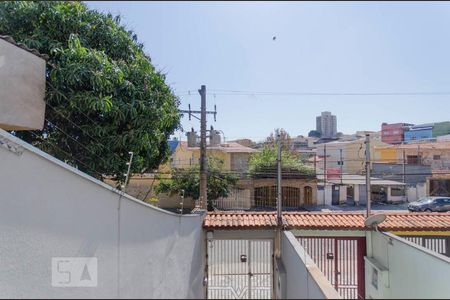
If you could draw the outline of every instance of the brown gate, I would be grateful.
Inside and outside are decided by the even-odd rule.
[[[366,242],[364,237],[298,237],[299,242],[306,250],[308,254],[313,260],[330,282],[344,299],[365,299],[364,258],[366,254]]]

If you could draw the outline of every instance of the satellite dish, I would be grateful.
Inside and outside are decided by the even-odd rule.
[[[370,228],[375,227],[381,223],[386,219],[386,215],[384,214],[376,214],[371,216],[370,216],[367,218],[366,218],[365,222],[364,222],[366,226]]]

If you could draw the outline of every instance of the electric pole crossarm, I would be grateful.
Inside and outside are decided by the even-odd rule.
[[[196,114],[200,114],[203,112],[195,110],[188,111],[190,110],[179,110],[180,113],[187,113]],[[216,114],[216,112],[214,111],[207,111],[204,113],[209,114]]]

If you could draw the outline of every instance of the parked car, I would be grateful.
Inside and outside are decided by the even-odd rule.
[[[424,212],[422,211],[431,212],[445,212],[450,211],[450,197],[424,197],[426,198],[422,198],[416,202],[413,202],[408,205],[408,210],[414,212]]]

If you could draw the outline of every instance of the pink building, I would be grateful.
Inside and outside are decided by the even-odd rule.
[[[403,142],[404,138],[404,134],[405,128],[410,127],[408,126],[413,126],[413,124],[402,123],[398,123],[392,124],[382,123],[381,134],[381,138],[382,142],[390,144],[399,144]]]

